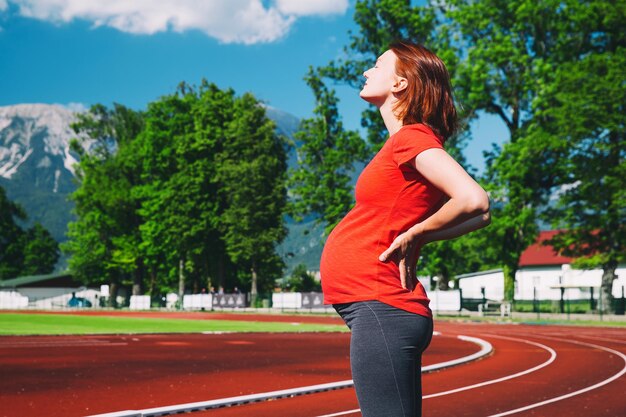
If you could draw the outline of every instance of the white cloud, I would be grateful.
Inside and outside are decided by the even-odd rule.
[[[348,0],[276,0],[276,6],[282,13],[286,14],[299,16],[314,15],[344,14],[348,7]]]
[[[125,32],[137,34],[152,34],[165,31],[182,32],[188,30],[200,30],[224,43],[238,43],[249,44],[274,41],[284,36],[298,16],[344,13],[347,8],[347,0],[276,0],[267,8],[261,0],[72,0],[8,0],[17,6],[19,14],[26,17],[58,23],[65,23],[78,19],[92,22],[94,27],[107,26]],[[0,0],[0,11],[6,5],[7,0]]]
[[[6,10],[8,5],[6,0],[0,0],[0,11]]]

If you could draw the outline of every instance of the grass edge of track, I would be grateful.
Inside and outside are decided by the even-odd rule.
[[[19,313],[0,314],[0,336],[37,335],[73,335],[106,334],[187,333],[212,332],[285,332],[293,333],[306,332],[344,332],[348,330],[344,325],[299,323],[217,320],[195,320],[160,318],[69,315],[50,315]]]

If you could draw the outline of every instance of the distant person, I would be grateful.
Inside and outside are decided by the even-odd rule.
[[[421,416],[421,358],[432,337],[433,327],[432,314],[424,287],[417,279],[416,266],[421,246],[433,241],[454,238],[489,224],[489,201],[486,193],[443,148],[444,142],[455,133],[457,121],[448,72],[443,62],[425,47],[407,42],[396,42],[378,58],[375,65],[364,73],[365,83],[360,93],[361,98],[378,107],[389,136],[382,148],[363,170],[356,184],[356,205],[334,229],[327,239],[321,259],[321,280],[326,304],[332,304],[351,330],[350,354],[352,374],[359,403],[363,417]]]

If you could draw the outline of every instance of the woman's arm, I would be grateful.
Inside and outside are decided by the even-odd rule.
[[[441,190],[449,199],[442,207],[431,216],[414,226],[414,233],[421,234],[439,231],[464,222],[470,219],[489,212],[489,199],[487,194],[473,178],[450,156],[443,149],[429,149],[419,154],[413,162],[416,169],[432,184]]]
[[[459,164],[442,149],[428,149],[418,155],[412,163],[417,170],[431,183],[449,197],[448,201],[436,212],[397,237],[387,250],[380,255],[379,261],[386,262],[393,258],[398,262],[402,286],[407,289],[407,277],[411,277],[408,286],[412,289],[415,283],[416,251],[417,246],[421,246],[426,241],[440,240],[457,237],[487,225],[489,221],[489,200],[487,194]]]
[[[453,239],[484,227],[490,224],[491,220],[489,211],[485,213],[476,216],[456,225],[438,231],[426,233],[422,237],[421,242],[422,246],[428,243],[436,241]]]

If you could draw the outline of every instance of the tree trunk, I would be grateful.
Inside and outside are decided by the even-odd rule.
[[[117,308],[117,304],[116,297],[117,299],[118,289],[119,287],[117,282],[112,281],[109,285],[109,296],[107,302],[107,307],[113,308]]]
[[[445,291],[449,290],[449,283],[450,277],[446,274],[442,273],[438,274],[438,279],[437,286],[439,290]]]
[[[617,261],[610,261],[603,265],[603,273],[601,281],[601,288],[599,296],[598,308],[604,313],[613,313],[613,297],[612,293],[613,281],[617,278],[615,273],[617,266]]]
[[[217,280],[219,287],[220,288],[224,289],[225,287],[225,274],[224,257],[223,255],[219,255],[218,259],[218,263]]]
[[[156,268],[157,267],[153,266],[150,269],[150,278],[149,291],[152,297],[159,295],[160,294],[156,294],[156,285],[157,277]]]
[[[179,308],[182,308],[183,298],[185,290],[185,275],[184,270],[185,266],[185,262],[183,258],[180,258],[179,263],[179,274],[178,297],[178,302]]]
[[[251,292],[250,305],[251,307],[255,307],[256,300],[257,296],[257,277],[256,264],[254,261],[253,264],[251,268],[251,278],[252,276],[251,285]]]
[[[515,278],[517,267],[513,267],[509,265],[503,265],[504,283],[504,297],[506,301],[513,301],[514,297],[515,289]]]
[[[134,272],[133,274],[133,278],[132,295],[142,295],[143,268],[143,265],[141,261],[138,261],[137,267]]]
[[[211,277],[212,275],[208,258],[204,258],[204,265],[205,277],[204,281],[206,285],[206,292],[209,293],[211,292],[211,288],[213,287],[212,279]]]

